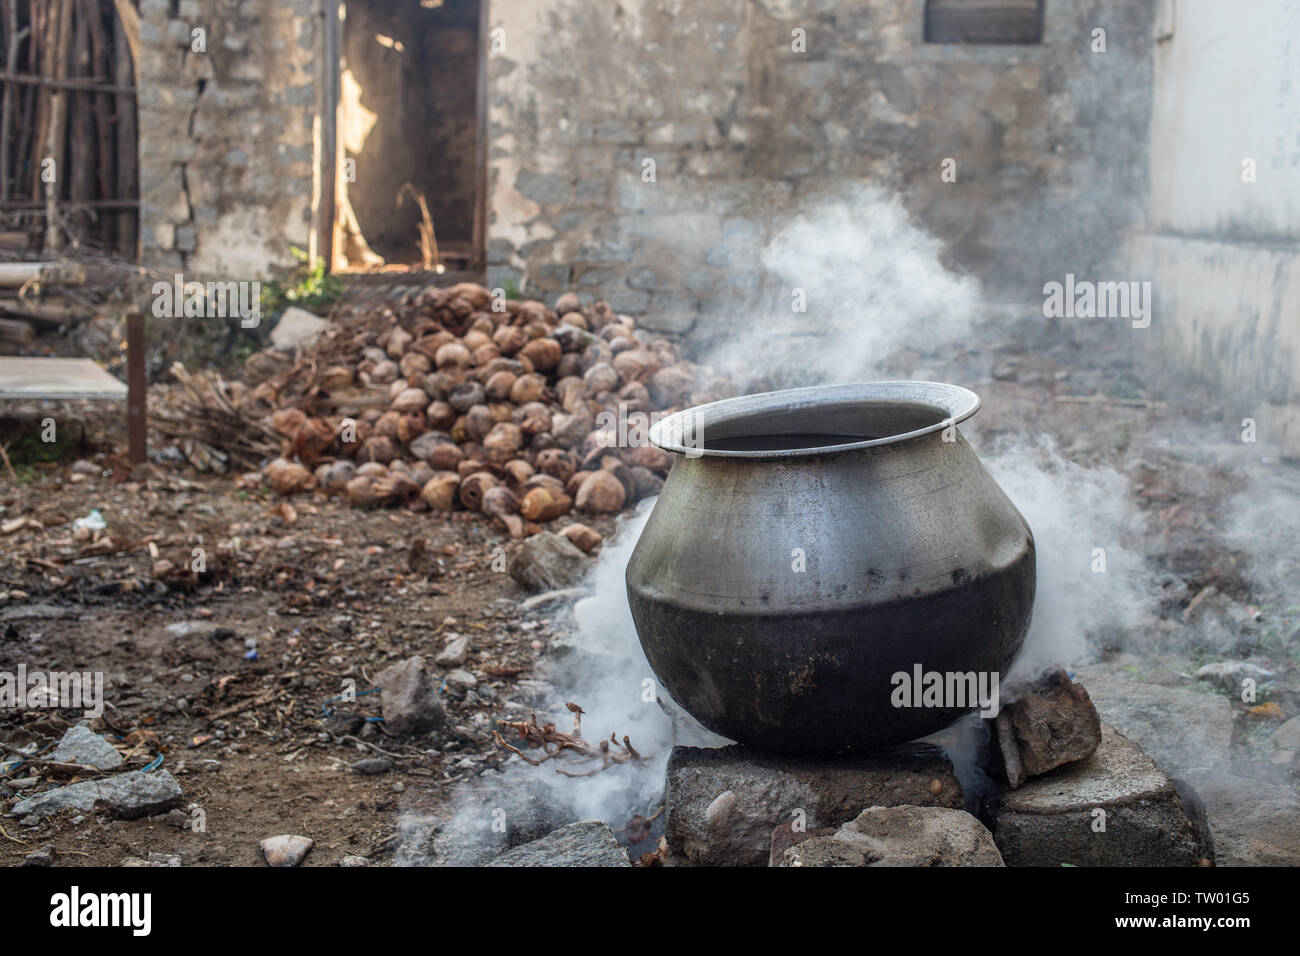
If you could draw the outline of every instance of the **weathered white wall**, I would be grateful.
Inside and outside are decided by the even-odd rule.
[[[1173,0],[1173,37],[1156,43],[1156,84],[1152,117],[1150,165],[1152,227],[1156,231],[1266,239],[1300,239],[1300,3],[1295,0],[1251,0],[1247,3],[1227,3],[1222,0]],[[1244,160],[1255,162],[1256,183],[1242,182]]]
[[[1229,419],[1224,429],[1237,429],[1240,418],[1256,418],[1260,442],[1276,443],[1286,457],[1300,458],[1300,0],[1254,0],[1239,5],[1209,0],[1166,0],[1157,22],[1156,69],[1151,131],[1149,229],[1128,244],[1132,263],[1153,282],[1155,301],[1153,364],[1183,381],[1197,373],[1218,389]],[[1255,182],[1243,182],[1243,163],[1254,159]]]

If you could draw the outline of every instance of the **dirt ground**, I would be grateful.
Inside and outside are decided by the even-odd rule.
[[[525,629],[513,612],[524,594],[506,574],[492,570],[494,549],[508,547],[508,538],[467,514],[446,521],[426,513],[353,511],[332,500],[297,500],[289,524],[266,492],[236,491],[230,478],[172,474],[139,483],[121,472],[70,484],[67,468],[43,468],[32,481],[6,489],[4,516],[27,515],[45,526],[3,538],[0,669],[104,671],[108,709],[93,725],[130,754],[126,768],[142,768],[159,757],[185,790],[184,808],[201,807],[208,831],[201,835],[159,820],[59,819],[31,829],[6,821],[0,863],[12,866],[38,846],[53,844],[60,864],[117,865],[127,858],[177,854],[184,864],[235,865],[259,863],[258,840],[278,833],[306,833],[316,841],[306,863],[329,866],[349,854],[384,859],[399,806],[436,805],[449,788],[509,756],[493,744],[494,698],[506,684],[526,678],[546,645],[546,628]],[[385,739],[376,722],[356,723],[379,714],[379,695],[363,693],[386,664],[416,653],[436,653],[451,632],[469,635],[476,650],[467,666],[483,678],[468,695],[443,688],[451,733],[413,742]],[[13,745],[54,743],[81,716],[75,711],[3,711],[0,738]],[[98,508],[118,551],[82,558],[70,522]],[[204,548],[207,568],[192,585],[180,574],[164,585],[154,578],[150,543],[178,567],[192,565],[194,548]],[[408,561],[412,540],[424,536],[441,569],[412,575]],[[368,777],[348,770],[351,762],[381,755],[393,756],[397,771]],[[350,678],[358,694],[354,703],[338,702]]]
[[[398,811],[439,808],[453,791],[509,757],[490,736],[498,718],[526,716],[502,709],[532,678],[559,623],[519,614],[524,592],[492,562],[514,542],[477,516],[397,511],[359,512],[322,497],[282,501],[265,490],[240,490],[231,476],[198,476],[186,467],[160,465],[135,475],[112,449],[125,446],[111,428],[91,441],[96,474],[76,474],[67,460],[26,467],[0,490],[0,522],[29,517],[34,523],[0,537],[0,669],[104,671],[108,709],[91,727],[109,736],[136,769],[160,761],[184,788],[183,816],[202,809],[206,833],[180,828],[181,816],[127,821],[68,812],[32,828],[11,816],[0,818],[0,865],[16,865],[38,847],[51,845],[60,865],[111,865],[176,857],[184,865],[258,865],[259,839],[298,832],[316,840],[304,865],[336,865],[349,855],[380,865],[392,861]],[[1296,687],[1295,594],[1261,594],[1246,572],[1247,556],[1222,544],[1222,504],[1247,473],[1263,481],[1291,482],[1292,466],[1258,457],[1236,467],[1218,454],[1198,453],[1197,427],[1223,431],[1215,441],[1233,453],[1225,412],[1163,404],[1121,357],[1075,341],[1036,351],[1012,340],[954,356],[902,356],[899,372],[974,384],[985,404],[968,433],[981,450],[1008,435],[1049,434],[1068,460],[1125,469],[1137,507],[1157,515],[1161,533],[1143,544],[1148,560],[1167,574],[1162,617],[1174,621],[1197,590],[1212,583],[1238,601],[1271,602],[1274,643],[1265,647],[1265,661],[1278,671],[1275,713],[1258,717],[1270,726],[1300,710]],[[415,653],[436,654],[453,632],[470,636],[474,649],[466,666],[480,681],[474,690],[442,689],[450,730],[412,741],[384,735],[371,680],[384,667]],[[0,711],[0,740],[13,747],[53,745],[81,716],[69,710]],[[14,777],[67,780],[26,766],[0,778],[0,798],[12,803]],[[77,535],[72,524],[97,508],[108,526],[98,539]],[[393,771],[367,776],[348,768],[361,758],[392,757]],[[410,550],[420,537],[437,563],[411,569]],[[1166,676],[1153,667],[1153,680],[1169,679],[1188,662],[1169,659]],[[1292,770],[1264,766],[1259,771],[1286,783]],[[1240,704],[1244,742],[1255,718]],[[1071,395],[1111,396],[1112,402],[1072,401]],[[356,702],[338,701],[352,680]],[[203,571],[192,573],[197,548],[202,550]],[[607,534],[613,521],[591,522]]]

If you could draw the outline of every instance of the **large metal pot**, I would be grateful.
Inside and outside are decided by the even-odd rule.
[[[980,399],[966,388],[929,382],[883,382],[789,390],[724,400],[672,415],[651,428],[651,441],[678,455],[626,569],[627,592],[638,635],[653,671],[672,697],[707,728],[738,741],[768,750],[816,753],[865,751],[935,733],[978,705],[947,696],[927,706],[901,686],[920,674],[973,674],[989,679],[1004,674],[1024,642],[1036,589],[1032,531],[954,426],[976,412]]]

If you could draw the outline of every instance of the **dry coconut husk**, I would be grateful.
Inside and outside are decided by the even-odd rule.
[[[612,514],[659,490],[674,457],[647,444],[644,426],[623,423],[630,412],[647,417],[731,395],[731,383],[683,359],[673,342],[650,335],[603,302],[586,305],[573,293],[562,294],[553,310],[536,301],[494,299],[488,289],[470,282],[443,288],[432,286],[385,299],[377,296],[360,306],[334,315],[322,336],[294,353],[260,352],[247,362],[248,383],[212,383],[179,370],[176,377],[187,384],[174,409],[161,417],[169,433],[195,436],[247,466],[264,462],[262,480],[283,495],[318,490],[341,495],[358,507],[420,507],[444,513],[460,507],[486,514],[516,537],[575,509],[590,514]],[[583,545],[598,547],[589,533],[573,531]]]
[[[540,522],[550,521],[567,513],[572,506],[573,500],[568,494],[547,488],[535,487],[526,492],[519,506],[519,513],[529,520]]]

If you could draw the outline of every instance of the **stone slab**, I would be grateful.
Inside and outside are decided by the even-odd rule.
[[[631,862],[625,850],[618,843],[611,829],[601,821],[589,820],[569,824],[539,839],[510,850],[488,863],[488,867],[631,867]]]
[[[779,865],[786,867],[831,866],[927,867],[1000,867],[1005,865],[991,834],[977,818],[961,810],[937,807],[900,806],[896,807],[870,807],[830,835],[816,836],[785,849]]]
[[[0,356],[0,400],[104,400],[125,401],[128,387],[89,358],[25,357]]]
[[[737,744],[720,748],[674,747],[669,759],[666,790],[666,836],[676,865],[727,866],[767,866],[775,827],[798,819],[805,828],[838,827],[871,806],[919,805],[963,808],[963,794],[948,757],[937,747],[909,745],[866,756],[847,758],[801,757],[763,753]]]
[[[1019,789],[1006,792],[993,802],[991,813],[995,839],[1006,863],[1013,866],[1106,865],[1196,865],[1204,856],[1172,781],[1136,743],[1103,722],[1101,743],[1091,757],[1029,780]]]

